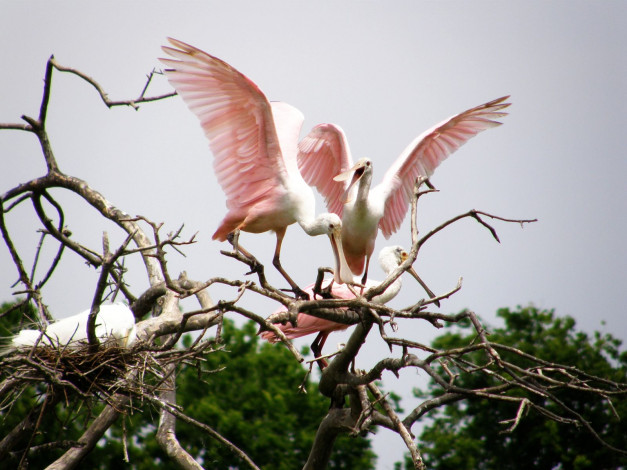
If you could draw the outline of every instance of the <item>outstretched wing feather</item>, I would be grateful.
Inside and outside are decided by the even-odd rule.
[[[163,50],[175,59],[160,59],[168,68],[165,73],[169,81],[199,120],[214,156],[214,168],[217,178],[227,197],[227,207],[243,209],[264,197],[275,197],[284,189],[288,176],[272,114],[271,105],[263,93],[252,81],[225,62],[181,41],[169,39],[173,47],[164,46]],[[297,111],[292,118],[302,122],[302,115]]]
[[[349,181],[336,181],[332,179],[339,174],[350,169],[353,165],[347,140],[343,131],[340,127],[333,124],[321,124],[314,127],[308,135],[299,143],[298,164],[301,174],[308,184],[316,187],[325,200],[326,205],[329,211],[335,213],[341,217],[343,209],[341,198]]]
[[[386,173],[382,182],[373,189],[375,196],[385,200],[385,207],[384,214],[379,223],[380,228],[387,239],[398,230],[407,212],[416,179],[421,176],[430,177],[441,162],[470,139],[482,131],[502,124],[496,120],[508,114],[501,111],[511,105],[505,101],[510,97],[505,96],[455,115],[440,123],[418,136],[403,152]]]

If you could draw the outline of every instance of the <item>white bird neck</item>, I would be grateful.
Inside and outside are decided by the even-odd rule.
[[[364,172],[357,185],[357,194],[355,200],[355,206],[366,205],[368,198],[370,190],[372,178],[372,170],[369,166]]]

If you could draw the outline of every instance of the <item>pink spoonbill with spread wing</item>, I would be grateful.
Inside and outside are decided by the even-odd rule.
[[[314,192],[302,178],[297,165],[297,145],[304,117],[296,108],[281,102],[270,102],[259,88],[248,78],[225,62],[181,41],[169,39],[173,47],[164,46],[162,49],[175,59],[160,59],[169,69],[164,72],[171,84],[199,119],[214,156],[214,168],[219,182],[226,195],[228,212],[212,238],[222,241],[236,231],[259,233],[274,230],[277,239],[273,262],[298,296],[305,296],[303,292],[283,269],[280,262],[281,244],[288,226],[296,222],[311,236],[327,234],[330,238],[335,258],[335,282],[352,282],[353,278],[344,260],[340,240],[341,220],[336,214],[326,213],[316,217]]]
[[[449,118],[426,131],[409,144],[385,174],[382,182],[370,190],[373,168],[372,162],[365,157],[353,165],[347,139],[341,128],[332,124],[322,124],[315,127],[299,144],[298,166],[306,182],[316,187],[324,197],[328,209],[342,217],[342,244],[346,260],[353,274],[358,275],[364,272],[362,283],[366,280],[370,258],[374,249],[376,237],[380,228],[387,240],[399,228],[407,212],[416,179],[421,176],[430,177],[439,164],[468,140],[483,130],[501,125],[496,119],[507,115],[502,110],[511,104],[505,102],[506,96],[465,111]]]
[[[288,322],[284,325],[277,325],[289,340],[315,333],[319,333],[310,347],[316,358],[320,357],[322,349],[330,333],[347,329],[350,325],[344,324],[302,313],[297,315],[297,327]],[[388,275],[408,258],[408,253],[400,246],[388,246],[381,250],[379,256],[379,262],[384,272]],[[384,292],[373,298],[372,302],[384,304],[393,299],[399,293],[402,283],[400,275]],[[355,299],[355,294],[348,288],[346,284],[340,285],[334,283],[331,287],[331,293],[333,297],[343,299]],[[273,332],[262,332],[261,337],[273,343],[279,341]],[[379,285],[380,281],[368,280],[365,284],[366,289]],[[306,292],[313,296],[314,283],[305,288]],[[411,267],[407,270],[422,284],[416,272]],[[285,311],[284,307],[273,313]],[[321,360],[322,366],[326,365],[325,361]],[[329,283],[321,288],[326,289]]]

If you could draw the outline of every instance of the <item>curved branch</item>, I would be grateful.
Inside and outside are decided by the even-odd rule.
[[[185,470],[203,470],[203,468],[181,445],[177,439],[175,430],[176,416],[168,411],[165,406],[161,408],[159,424],[156,436],[157,442],[167,455],[181,468]],[[166,372],[169,372],[168,377],[164,384],[164,389],[160,396],[161,400],[172,408],[172,404],[176,404],[176,386],[174,376],[176,364],[170,364],[166,366]]]
[[[181,468],[185,470],[202,470],[203,467],[199,464],[193,458],[180,444],[176,436],[175,428],[176,418],[174,414],[170,413],[166,407],[162,407],[160,411],[160,417],[156,437],[157,442],[167,455]],[[169,408],[174,408],[176,404],[176,363],[172,362],[165,365],[164,370],[165,378],[157,387],[161,390],[158,392],[160,402],[166,403]],[[171,291],[165,298],[163,316],[171,316],[171,313],[179,310],[179,301]]]
[[[40,111],[38,121],[43,131],[45,124],[47,115],[47,111],[50,97],[52,77],[52,71],[54,56],[51,56],[48,61],[46,65],[46,69],[44,81],[44,91],[40,107]]]
[[[108,241],[105,232],[105,251],[102,256],[104,260],[101,267],[101,273],[99,277],[95,293],[93,298],[90,312],[87,321],[87,334],[88,342],[91,347],[96,347],[100,344],[98,338],[95,332],[96,326],[96,322],[105,289],[106,289],[110,272],[118,258],[123,254],[125,249],[132,239],[134,234],[129,234],[127,238],[119,248],[112,254],[108,253]]]
[[[138,247],[143,248],[153,246],[141,228],[130,215],[119,209],[112,204],[101,194],[92,188],[84,181],[75,177],[56,172],[52,172],[45,176],[24,183],[10,190],[1,197],[6,201],[28,192],[40,192],[49,188],[58,187],[70,190],[80,196],[103,216],[119,226],[129,234],[134,234],[133,239]],[[163,280],[158,264],[155,259],[150,256],[150,250],[147,249],[142,255],[148,274],[151,285],[159,283]]]
[[[408,414],[402,422],[405,427],[410,430],[414,423],[428,412],[432,410],[454,402],[459,401],[465,398],[464,395],[457,393],[446,393],[437,397],[436,397],[423,402]]]
[[[327,414],[321,422],[316,434],[313,445],[310,451],[308,459],[302,470],[322,470],[326,469],[336,439],[340,433],[344,433],[353,428],[356,421],[352,414],[350,409],[342,409],[332,408]]]
[[[41,195],[56,207],[56,201],[49,196],[45,190],[43,191],[34,191],[31,197],[35,211],[44,226],[48,232],[64,246],[66,246],[83,258],[90,264],[96,267],[100,266],[102,262],[102,257],[93,251],[84,247],[70,238],[63,230],[63,218],[61,213],[60,215],[59,228],[54,226],[51,219],[47,216],[41,202]]]
[[[52,56],[49,63],[59,71],[73,74],[81,78],[94,87],[100,96],[104,104],[109,108],[117,106],[129,106],[135,109],[139,108],[138,104],[161,100],[171,97],[176,96],[176,92],[173,92],[152,97],[143,97],[152,79],[153,75],[158,72],[154,70],[149,74],[147,82],[143,88],[138,98],[131,100],[124,100],[114,101],[109,99],[107,94],[101,86],[92,78],[82,72],[72,68],[63,66],[56,61]]]
[[[357,325],[346,344],[346,345],[323,371],[319,384],[319,390],[324,396],[332,397],[336,389],[342,382],[345,378],[350,364],[354,359],[362,346],[374,322],[370,316],[366,312],[362,322]]]
[[[538,219],[508,219],[490,214],[485,212],[472,209],[472,210],[454,217],[443,223],[439,226],[429,232],[418,241],[418,247],[420,247],[426,243],[429,239],[450,225],[464,218],[470,217],[474,219],[489,230],[499,244],[500,240],[494,228],[481,219],[480,214],[494,219],[512,223],[518,223],[522,226],[523,224],[537,222]]]
[[[407,447],[410,453],[415,470],[426,470],[426,467],[418,450],[416,445],[413,441],[413,437],[410,432],[399,418],[378,388],[373,383],[369,383],[368,388],[374,396],[383,407],[390,419],[392,420],[397,431],[401,436]]]
[[[92,450],[103,435],[110,428],[120,415],[120,410],[124,408],[129,402],[129,398],[118,395],[113,400],[113,405],[107,405],[104,409],[94,420],[79,439],[76,446],[73,446],[54,462],[45,469],[47,470],[71,470],[77,468],[83,458]]]
[[[25,269],[23,263],[9,234],[6,224],[4,206],[4,198],[0,196],[0,232],[11,255],[14,264],[18,271],[19,281],[26,287],[28,299],[32,299],[34,300],[38,310],[40,320],[46,322],[51,318],[45,305],[42,300],[40,291],[34,286]]]

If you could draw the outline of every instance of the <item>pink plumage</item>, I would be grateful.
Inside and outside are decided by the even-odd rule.
[[[341,216],[343,225],[342,240],[345,256],[353,274],[358,275],[364,272],[364,281],[367,276],[368,264],[373,251],[378,230],[387,238],[397,231],[406,215],[416,179],[421,176],[430,177],[441,162],[471,138],[482,131],[500,125],[497,119],[506,115],[503,110],[511,104],[505,102],[507,96],[470,109],[447,119],[421,134],[409,144],[384,175],[383,181],[371,190],[372,164],[370,160],[363,158],[353,165],[346,137],[339,126],[331,124],[322,124],[315,127],[299,144],[298,164],[304,179],[322,194],[329,210]]]
[[[223,241],[232,233],[239,230],[255,233],[275,231],[277,239],[273,262],[298,296],[304,295],[302,291],[283,269],[280,263],[281,243],[288,226],[296,222],[311,236],[328,234],[335,256],[335,280],[339,283],[353,279],[343,257],[338,251],[341,247],[339,242],[340,218],[335,214],[322,214],[315,217],[315,198],[312,190],[302,178],[296,162],[298,140],[304,117],[300,111],[286,103],[269,101],[260,89],[249,79],[226,62],[181,41],[168,39],[174,47],[163,46],[163,50],[175,59],[160,59],[170,69],[164,70],[167,78],[199,120],[213,154],[215,174],[226,196],[227,213],[212,238]]]
[[[320,357],[322,349],[327,338],[330,333],[347,329],[350,325],[319,318],[302,312],[297,314],[297,327],[290,323],[276,325],[285,334],[288,339],[292,339],[315,333],[319,334],[312,344],[311,348],[316,358]],[[379,261],[382,269],[388,275],[408,258],[408,252],[399,246],[389,246],[382,249],[379,255]],[[385,304],[396,296],[400,290],[402,284],[401,277],[398,277],[384,292],[377,296],[373,297],[372,302],[376,303]],[[334,297],[342,299],[352,299],[356,297],[346,285],[333,284],[330,291]],[[431,298],[436,297],[425,285],[416,272],[410,267],[408,271],[425,289]],[[262,332],[261,337],[270,342],[274,343],[279,340],[271,331]],[[380,281],[368,280],[365,284],[366,289],[379,285]],[[304,289],[313,297],[313,288],[315,284],[311,284]],[[286,311],[284,306],[273,313],[277,314]],[[329,281],[322,285],[323,289],[329,285]],[[327,364],[321,359],[321,368]]]
[[[226,240],[227,235],[237,229],[257,233],[279,229],[297,221],[294,217],[272,217],[286,195],[286,182],[289,178],[276,127],[285,127],[285,149],[295,149],[304,117],[298,110],[284,103],[275,103],[274,106],[284,108],[281,113],[273,114],[273,106],[259,88],[249,79],[227,63],[196,48],[177,40],[168,39],[175,48],[163,47],[164,51],[176,59],[159,59],[171,69],[165,71],[170,82],[197,117],[207,138],[214,157],[214,169],[218,180],[227,197],[228,214],[212,237],[221,241]]]
[[[316,333],[324,333],[325,336],[335,331],[341,331],[347,329],[350,325],[335,322],[303,313],[297,315],[297,327],[288,322],[284,325],[277,325],[288,339],[292,339]],[[345,284],[340,285],[334,284],[331,290],[333,297],[341,299],[351,299],[355,298],[354,294],[347,288]],[[278,338],[271,332],[266,331],[261,334],[262,338],[272,343],[278,342]],[[309,294],[312,299],[314,298],[313,288],[315,284],[311,284],[303,289]],[[280,308],[273,313],[285,312],[285,308]],[[323,283],[322,288],[326,288],[330,281]]]

